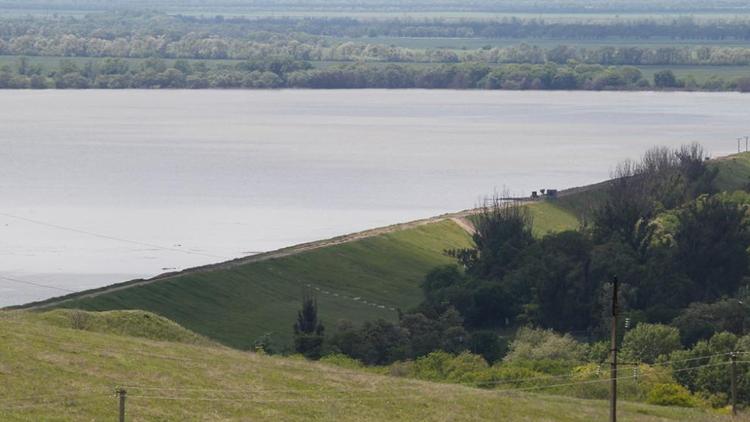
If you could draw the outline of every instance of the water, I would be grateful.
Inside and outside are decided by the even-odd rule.
[[[748,134],[750,97],[741,94],[439,91],[290,91],[0,91],[0,277],[77,290],[212,262],[355,231],[472,207],[484,196],[506,188],[521,195],[540,188],[563,188],[604,180],[618,160],[635,157],[651,146],[699,141],[715,156],[736,151],[736,136]],[[19,304],[65,293],[62,291],[0,279],[0,305]]]

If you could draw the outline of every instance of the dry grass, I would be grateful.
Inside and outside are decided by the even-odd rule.
[[[128,386],[127,408],[129,421],[241,420],[326,421],[472,421],[495,420],[522,421],[595,421],[607,419],[607,402],[531,394],[494,392],[453,385],[439,384],[388,377],[289,358],[272,357],[217,347],[165,342],[57,327],[41,320],[38,316],[21,313],[2,313],[0,321],[0,421],[50,421],[111,420],[116,416],[117,404],[112,392],[116,386]],[[720,421],[726,418],[697,410],[661,407],[622,402],[621,421]]]

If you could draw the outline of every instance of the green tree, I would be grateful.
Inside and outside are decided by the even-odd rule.
[[[682,348],[680,341],[679,332],[676,328],[658,324],[641,323],[631,330],[625,333],[622,343],[622,354],[633,361],[653,364],[659,356],[667,355]]]
[[[322,350],[324,338],[324,327],[321,321],[318,320],[318,311],[317,302],[313,296],[305,295],[302,301],[302,309],[298,311],[297,320],[294,326],[294,333],[295,351],[311,359],[319,359],[322,354]]]
[[[670,70],[662,70],[654,73],[654,85],[659,88],[676,88],[680,86],[680,85],[674,73]]]
[[[679,215],[679,227],[674,236],[676,247],[675,263],[693,281],[693,300],[698,301],[709,301],[735,293],[749,265],[747,249],[750,245],[746,215],[747,207],[725,202],[716,196],[704,196],[689,204]]]

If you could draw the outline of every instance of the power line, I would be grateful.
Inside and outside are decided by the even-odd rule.
[[[46,227],[63,230],[95,237],[168,251],[177,252],[194,255],[204,256],[224,260],[228,260],[233,259],[230,257],[193,251],[160,245],[128,239],[113,236],[47,222],[16,215],[0,212],[0,216],[2,216]],[[348,296],[346,292],[329,292],[328,295],[336,298],[340,297],[353,300],[359,304],[385,310],[395,310],[396,306],[392,304],[383,304],[354,299],[355,295]],[[63,291],[69,293],[78,293],[80,292],[36,282],[26,281],[4,277],[0,277],[10,281]],[[308,287],[311,287],[325,294],[326,290],[308,283]],[[255,255],[265,253],[262,251],[252,251],[248,254]]]
[[[135,398],[159,400],[194,401],[210,401],[233,402],[256,403],[286,403],[309,402],[324,402],[347,401],[380,400],[413,400],[415,398],[401,395],[397,396],[356,397],[320,398],[309,398],[277,399],[231,398],[216,398],[208,397],[200,398],[190,397],[168,396],[134,395],[128,395],[128,398]]]
[[[0,276],[0,279],[12,282],[29,285],[40,287],[44,288],[53,289],[69,293],[78,293],[78,291],[68,289],[56,286],[24,280],[14,278],[5,276]]]
[[[728,353],[722,353],[711,355],[707,355],[699,357],[690,358],[677,360],[672,360],[661,362],[657,362],[653,365],[665,365],[673,363],[682,362],[686,362],[699,360],[708,359],[715,357],[722,356],[727,356],[731,354],[731,352],[726,352]]]
[[[109,240],[132,244],[142,246],[163,250],[203,256],[220,259],[232,259],[228,257],[170,247],[144,242],[117,237],[66,226],[55,224],[20,216],[0,212],[0,216],[19,220],[38,225],[72,232]],[[260,252],[254,252],[255,255]]]

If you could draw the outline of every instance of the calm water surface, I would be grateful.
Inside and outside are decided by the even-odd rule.
[[[471,207],[485,195],[505,188],[522,195],[539,188],[564,188],[605,179],[616,162],[637,156],[650,146],[699,141],[715,156],[736,151],[736,137],[750,133],[750,96],[737,94],[436,91],[0,91],[0,276],[77,290],[230,258],[373,227]],[[65,292],[0,280],[0,305],[16,304],[61,294]]]

